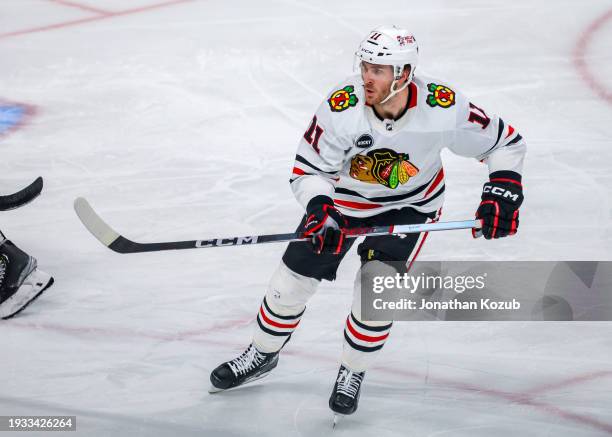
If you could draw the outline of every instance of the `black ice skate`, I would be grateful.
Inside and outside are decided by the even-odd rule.
[[[237,387],[264,377],[268,375],[278,364],[279,353],[263,353],[257,350],[252,343],[240,356],[232,360],[219,365],[210,375],[210,379],[212,386],[209,390],[210,394],[225,390]]]
[[[333,425],[335,426],[338,420],[338,415],[348,415],[352,414],[357,410],[360,393],[360,389],[365,373],[366,372],[354,372],[341,365],[338,374],[332,393],[329,400],[329,406],[334,413],[334,421]]]
[[[5,240],[0,243],[0,319],[6,319],[11,318],[20,312],[28,305],[36,299],[45,290],[53,284],[53,278],[47,274],[37,269],[37,264],[36,259],[30,256],[21,250],[8,240]]]

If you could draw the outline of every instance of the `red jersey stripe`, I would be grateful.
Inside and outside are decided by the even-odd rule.
[[[426,198],[441,182],[444,178],[444,172],[443,168],[441,168],[432,184],[428,189],[425,194],[423,198]]]
[[[383,205],[378,204],[374,203],[368,203],[348,201],[343,200],[339,199],[334,199],[334,203],[341,206],[354,209],[373,209],[382,207]]]

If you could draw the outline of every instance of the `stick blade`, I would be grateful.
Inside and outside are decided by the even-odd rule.
[[[93,209],[87,200],[82,197],[80,197],[74,200],[74,208],[77,215],[87,230],[104,245],[108,247],[121,236],[102,220],[99,216]]]
[[[29,185],[16,193],[4,196],[0,196],[0,210],[5,211],[18,208],[32,201],[41,194],[43,187],[43,178],[39,176]]]
[[[32,199],[36,197],[41,194],[43,187],[44,183],[43,182],[43,178],[39,175],[33,182],[27,189],[28,189],[30,195],[33,196]]]

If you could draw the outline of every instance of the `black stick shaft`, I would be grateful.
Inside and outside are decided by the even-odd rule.
[[[232,246],[261,244],[279,242],[309,241],[302,233],[290,233],[221,238],[167,242],[140,243],[128,239],[115,231],[103,221],[84,198],[77,198],[74,204],[75,210],[82,223],[101,243],[118,253],[132,253],[162,251],[168,250],[199,249]],[[408,233],[413,233],[457,229],[465,229],[479,226],[481,222],[474,220],[467,221],[414,224],[410,225],[380,226],[346,229],[344,231],[347,237],[352,238],[363,236],[371,236]]]

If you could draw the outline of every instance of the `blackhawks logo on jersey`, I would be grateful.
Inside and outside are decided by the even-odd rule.
[[[455,92],[449,88],[443,85],[433,84],[435,83],[428,83],[428,89],[432,94],[427,95],[427,102],[429,106],[434,107],[439,106],[443,108],[447,108],[455,104]]]
[[[351,85],[347,86],[334,92],[328,100],[330,108],[333,112],[341,112],[351,107],[353,107],[357,104],[358,100],[357,96],[353,93],[355,88]]]
[[[377,183],[395,190],[398,185],[406,183],[412,177],[416,176],[420,170],[416,166],[409,161],[409,155],[404,153],[398,153],[390,149],[383,148],[371,151],[364,155],[359,154],[353,157],[351,161],[351,165],[349,174],[353,178],[366,183]]]

